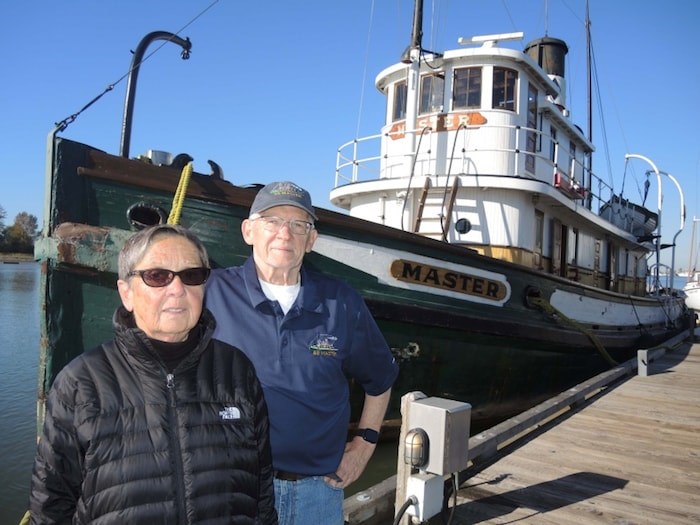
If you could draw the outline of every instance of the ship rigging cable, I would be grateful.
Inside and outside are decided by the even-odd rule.
[[[139,63],[134,65],[116,81],[105,88],[102,93],[96,96],[78,111],[60,121],[55,123],[58,132],[64,131],[72,122],[76,120],[79,115],[85,111],[106,94],[111,91],[130,74],[133,69],[138,67],[163,47],[170,40],[165,41],[142,59]],[[176,32],[172,35],[177,36],[216,4],[220,0],[214,0],[207,6]]]

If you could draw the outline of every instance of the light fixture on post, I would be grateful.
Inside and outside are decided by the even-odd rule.
[[[403,52],[400,57],[400,62],[404,64],[411,64],[412,60],[411,56],[412,46],[407,46],[405,50]]]
[[[422,468],[428,463],[429,443],[429,439],[427,433],[421,428],[414,428],[407,433],[404,439],[404,462],[414,468]]]

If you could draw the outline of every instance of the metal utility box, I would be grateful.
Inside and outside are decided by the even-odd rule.
[[[429,447],[427,464],[420,469],[438,475],[444,475],[465,470],[468,464],[468,445],[470,429],[471,409],[471,404],[435,397],[430,397],[411,402],[409,409],[409,424],[411,428],[422,428],[428,435]]]
[[[444,481],[442,477],[430,474],[422,474],[411,475],[407,481],[407,486],[406,490],[407,494],[415,496],[419,500],[417,504],[409,506],[407,510],[407,514],[417,517],[421,521],[425,521],[439,513],[442,508],[444,493]]]

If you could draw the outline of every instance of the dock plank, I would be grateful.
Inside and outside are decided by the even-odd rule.
[[[459,491],[452,524],[480,523],[499,524],[512,523],[555,524],[560,525],[594,523],[621,525],[654,524],[700,524],[700,345],[684,344],[652,362],[647,377],[635,376],[623,382],[530,439],[465,482]]]

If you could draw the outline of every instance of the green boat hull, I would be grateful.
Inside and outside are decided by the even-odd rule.
[[[435,279],[427,273],[424,279],[411,258],[436,261],[447,267],[477,268],[485,274],[503,276],[508,295],[489,305],[488,298],[474,302],[452,293],[434,293],[431,287],[397,286],[358,266],[351,258],[315,251],[307,256],[307,264],[343,279],[360,290],[401,366],[387,419],[398,419],[399,399],[407,391],[419,390],[428,395],[457,399],[472,403],[472,432],[521,412],[620,361],[634,357],[636,350],[668,339],[689,325],[690,319],[680,303],[678,314],[662,323],[618,325],[568,323],[538,306],[559,292],[602,301],[637,302],[639,308],[650,306],[652,299],[630,297],[591,288],[550,275],[480,255],[470,250],[367,222],[327,210],[318,209],[320,236],[332,242],[410,255],[408,262],[403,259],[405,281]],[[46,221],[34,255],[42,262],[42,310],[39,382],[39,421],[41,425],[43,400],[54,378],[64,365],[84,351],[112,337],[111,317],[119,302],[116,286],[117,253],[125,239],[141,225],[166,220],[181,175],[178,170],[114,156],[72,141],[57,139],[50,149],[47,182]],[[243,242],[239,230],[258,187],[239,187],[211,176],[193,173],[179,221],[197,234],[207,247],[214,268],[240,264],[250,255],[250,247]],[[353,407],[359,406],[362,392],[352,387]],[[445,283],[452,285],[460,273],[443,274]]]

